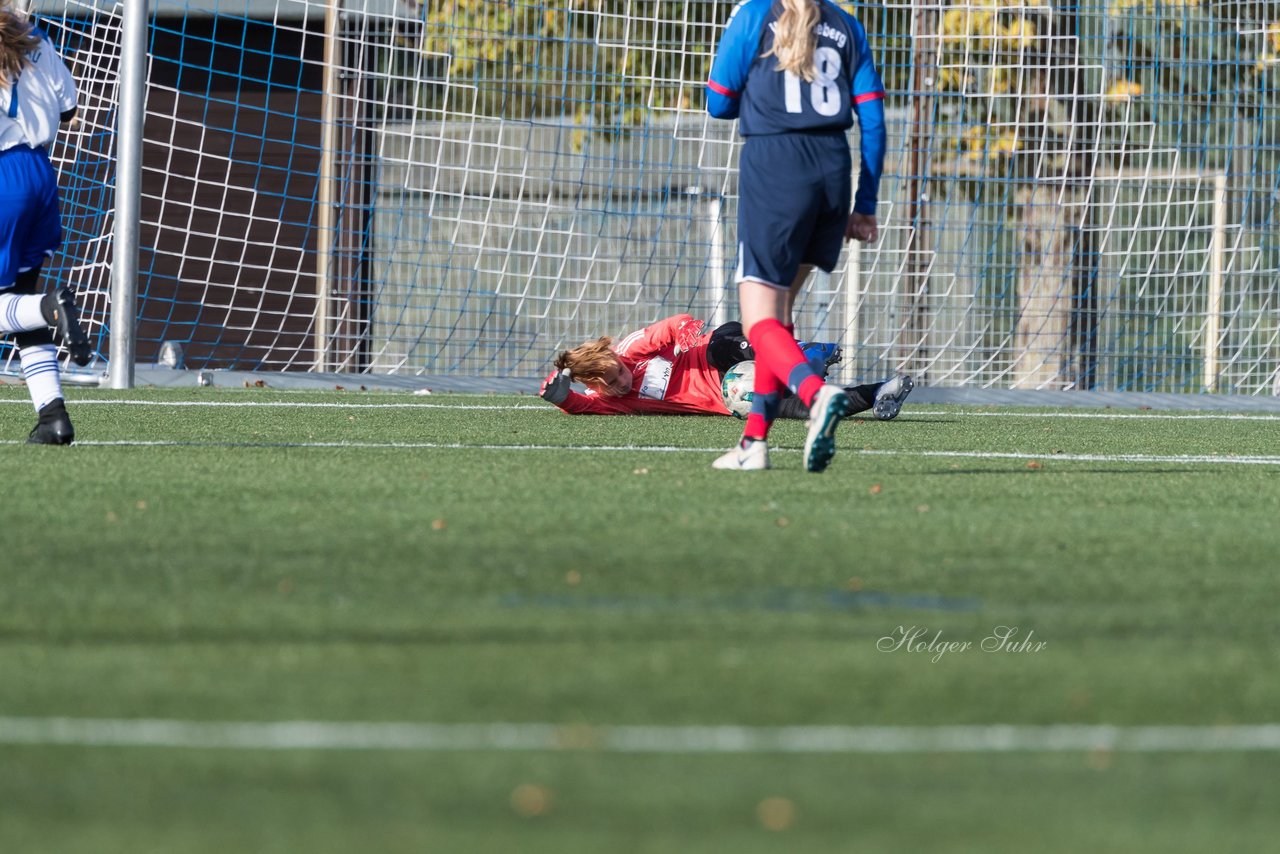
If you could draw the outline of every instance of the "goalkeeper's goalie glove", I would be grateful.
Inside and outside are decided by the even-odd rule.
[[[676,355],[692,350],[697,343],[703,332],[704,322],[692,318],[681,323],[677,330],[675,338],[676,345],[675,350]]]
[[[571,388],[571,371],[567,368],[553,372],[544,382],[540,389],[539,394],[543,399],[557,406],[562,405],[568,398]]]

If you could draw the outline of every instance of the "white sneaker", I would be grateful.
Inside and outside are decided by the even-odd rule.
[[[874,416],[877,420],[885,421],[894,419],[899,413],[903,403],[914,387],[911,377],[900,372],[893,378],[883,383],[876,392],[872,408]]]
[[[813,399],[810,409],[808,432],[804,448],[806,469],[811,472],[822,472],[827,468],[836,451],[834,434],[837,425],[850,406],[850,400],[842,387],[834,384],[825,384]]]
[[[771,465],[769,460],[767,442],[763,440],[744,440],[732,449],[718,458],[713,463],[713,468],[724,470],[763,470],[770,469]]]

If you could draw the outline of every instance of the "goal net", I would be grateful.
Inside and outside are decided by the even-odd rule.
[[[603,334],[618,336],[675,312],[718,322],[736,317],[737,129],[705,116],[703,87],[729,0],[151,0],[144,132],[137,335],[138,362],[154,362],[166,340],[183,345],[187,367],[539,378],[558,350]],[[889,150],[879,205],[880,241],[847,250],[834,274],[814,276],[796,308],[799,335],[844,345],[846,378],[871,378],[903,368],[933,386],[1273,394],[1280,382],[1280,13],[1275,3],[1169,0],[901,2],[843,4],[864,22],[888,91]],[[34,0],[31,7],[81,83],[81,115],[55,146],[68,238],[46,273],[79,288],[102,355],[108,354],[118,69],[137,57],[121,56],[121,5],[104,0]]]

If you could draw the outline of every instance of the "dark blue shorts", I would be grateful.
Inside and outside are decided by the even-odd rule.
[[[801,265],[810,264],[830,273],[839,259],[852,202],[852,160],[846,134],[842,131],[828,134],[780,134],[747,137],[741,153],[738,209],[739,249],[738,280],[753,280],[784,289],[789,288]]]
[[[43,149],[18,146],[0,152],[0,291],[13,286],[18,272],[37,267],[60,245],[62,236],[56,174]]]

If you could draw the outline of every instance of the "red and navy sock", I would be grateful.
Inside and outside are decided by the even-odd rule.
[[[823,378],[815,372],[791,333],[780,321],[771,318],[755,323],[748,337],[756,356],[756,375],[759,382],[762,365],[793,392],[806,406],[810,406],[814,397],[824,384]]]
[[[782,386],[775,374],[762,364],[757,356],[754,376],[752,405],[747,417],[743,435],[743,439],[766,439],[773,421],[777,418],[782,392]]]

